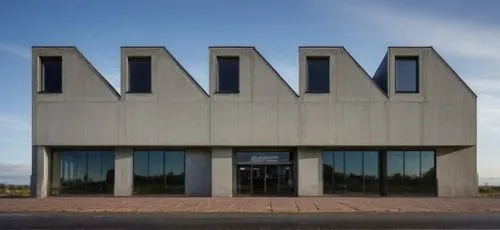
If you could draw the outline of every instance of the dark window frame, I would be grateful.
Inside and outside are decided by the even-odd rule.
[[[239,94],[240,92],[240,69],[241,61],[239,56],[217,56],[216,59],[217,64],[216,65],[216,72],[217,76],[216,81],[216,93],[219,94]],[[238,66],[237,85],[237,89],[235,90],[221,90],[220,87],[220,71],[219,60],[223,60],[221,59],[230,60],[238,60]]]
[[[330,66],[331,64],[331,60],[330,56],[307,56],[306,59],[306,87],[305,91],[306,93],[317,94],[321,94],[325,93],[326,94],[330,93],[330,86],[331,80],[330,78],[331,74],[331,70]],[[309,71],[309,60],[326,60],[324,59],[328,60],[328,84],[327,90],[311,90],[309,84],[310,80]]]
[[[419,56],[412,55],[414,56],[395,56],[394,67],[395,73],[394,71],[395,81],[395,86],[394,84],[395,93],[408,94],[419,94],[420,92],[420,61]],[[416,61],[416,85],[415,90],[399,90],[397,89],[398,81],[398,77],[397,72],[398,74],[397,67],[397,61],[400,60],[411,60]]]
[[[41,94],[61,94],[63,90],[62,91],[63,85],[63,60],[62,56],[40,56],[39,59],[39,82],[38,93]],[[59,90],[51,91],[47,91],[46,86],[46,78],[44,69],[45,69],[43,61],[46,60],[54,61],[56,60],[60,62],[60,74],[59,78],[60,84],[61,86]]]
[[[153,76],[152,69],[153,69],[152,62],[152,56],[128,56],[127,59],[127,85],[127,89],[126,93],[129,94],[152,94],[152,85],[153,87],[152,80]],[[139,91],[132,91],[130,90],[131,86],[131,80],[130,61],[133,60],[139,60],[141,61],[148,60],[150,64],[149,77],[149,84],[150,82],[149,90]]]

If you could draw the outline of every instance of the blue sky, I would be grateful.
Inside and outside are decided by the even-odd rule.
[[[0,99],[0,182],[27,183],[30,170],[31,155],[30,110],[30,46],[35,45],[75,45],[118,90],[119,84],[119,47],[129,45],[151,45],[167,47],[180,62],[206,90],[208,83],[208,45],[254,45],[296,91],[298,87],[298,45],[344,45],[369,74],[373,74],[389,45],[432,45],[449,63],[478,95],[478,170],[480,178],[500,181],[500,99],[500,15],[496,12],[500,7],[500,2],[495,0],[469,1],[444,0],[404,1],[392,0],[384,1],[354,0],[335,1],[321,0],[299,1],[235,1],[227,0],[197,1],[192,0],[174,1],[125,1],[121,0],[55,1],[0,1],[0,80],[1,84]]]

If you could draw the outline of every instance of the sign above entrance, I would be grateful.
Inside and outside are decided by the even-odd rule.
[[[237,152],[236,155],[236,159],[235,159],[237,164],[269,164],[286,163],[290,163],[290,153],[288,152]]]

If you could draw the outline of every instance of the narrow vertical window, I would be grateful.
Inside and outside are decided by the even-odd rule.
[[[40,73],[41,71],[40,88],[40,93],[62,93],[62,57],[58,57],[40,57],[40,62],[41,66]]]
[[[239,93],[239,57],[217,57],[218,71],[218,84],[217,93]]]
[[[128,93],[151,93],[151,57],[129,57],[128,60],[129,74],[129,78]]]
[[[396,93],[419,93],[419,86],[418,57],[396,57],[395,69],[396,77]]]
[[[307,57],[307,88],[306,93],[329,93],[330,89],[330,61],[329,57]]]

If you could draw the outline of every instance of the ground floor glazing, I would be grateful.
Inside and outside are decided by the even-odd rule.
[[[312,195],[383,196],[438,196],[437,154],[435,150],[409,150],[382,149],[368,150],[316,148],[308,150],[296,148],[275,149],[203,148],[179,148],[175,149],[165,148],[94,148],[90,149],[54,148],[44,148],[48,157],[48,188],[47,195],[113,195],[120,196],[143,195],[182,195],[205,196],[308,196]]]

